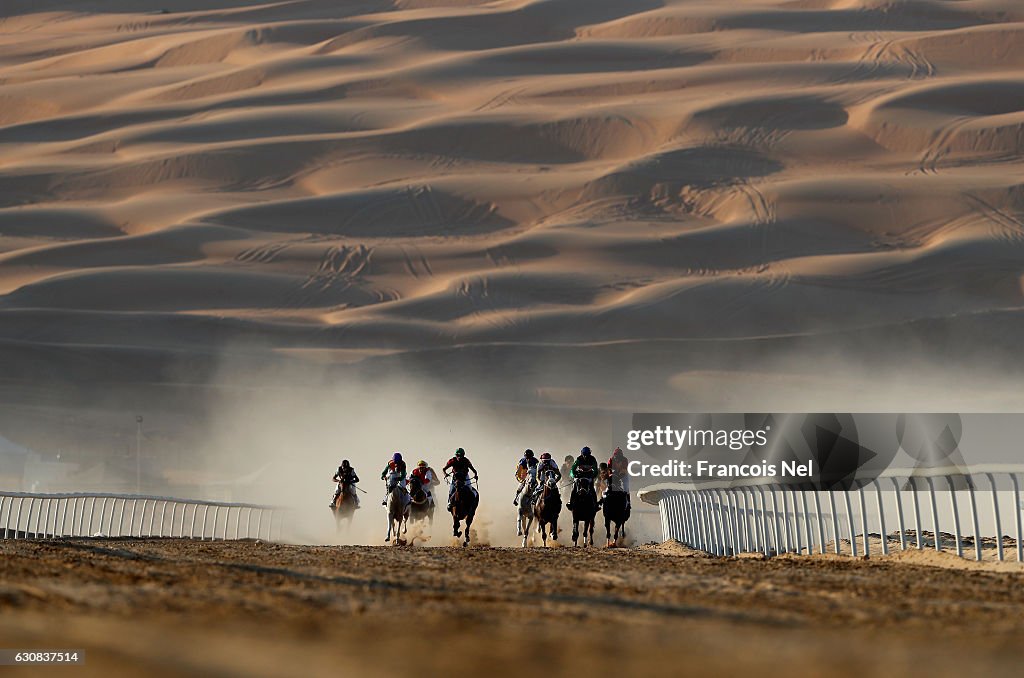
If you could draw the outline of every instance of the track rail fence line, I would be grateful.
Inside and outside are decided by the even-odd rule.
[[[218,502],[155,496],[96,493],[69,493],[49,494],[0,491],[0,524],[5,539],[47,539],[63,537],[174,537],[197,539],[265,539],[270,542],[276,534],[280,539],[282,512],[274,507],[243,503]]]
[[[953,467],[930,469],[891,469],[861,487],[821,491],[765,479],[693,484],[659,484],[639,491],[641,500],[659,507],[663,537],[721,557],[744,552],[761,552],[765,555],[815,552],[870,556],[873,545],[887,555],[891,549],[948,549],[961,556],[972,549],[975,560],[983,560],[985,548],[994,548],[997,561],[1007,559],[1006,551],[1015,551],[1016,562],[1023,562],[1021,482],[1024,465],[979,465],[967,470]]]

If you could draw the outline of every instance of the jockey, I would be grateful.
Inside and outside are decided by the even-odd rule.
[[[389,481],[390,474],[397,474],[399,480],[405,481],[407,473],[407,468],[400,452],[395,452],[392,458],[385,467],[380,476],[382,481],[385,481],[387,489]],[[387,501],[385,496],[385,498],[381,505],[386,505]]]
[[[566,455],[564,459],[560,469],[561,477],[566,478],[571,478],[571,469],[575,458],[571,455]]]
[[[586,478],[593,481],[597,474],[598,467],[589,447],[585,446],[581,450],[580,454],[575,460],[570,470],[570,476],[574,479]],[[577,492],[575,482],[570,497],[570,502],[566,504],[566,508],[572,510],[572,502],[576,500]]]
[[[434,504],[431,487],[440,483],[434,471],[425,460],[420,460],[416,468],[412,471],[411,476],[416,477],[419,481],[423,490],[427,496],[428,504],[432,506]]]
[[[516,470],[516,480],[520,482],[519,486],[512,504],[517,506],[519,497],[527,484],[535,484],[537,477],[537,471],[538,461],[535,457],[532,449],[526,449],[523,456],[519,461]]]
[[[358,476],[348,460],[342,460],[342,462],[333,478],[334,482],[338,483],[338,487],[336,491],[330,507],[335,508],[338,499],[344,489],[347,489],[350,495],[355,502],[355,509],[360,507],[355,485],[359,482]]]
[[[608,461],[608,465],[610,473],[609,482],[609,488],[619,487],[629,495],[629,475],[628,471],[629,461],[625,456],[621,448],[617,446],[612,455]],[[627,507],[630,503],[629,498],[627,498]]]
[[[458,484],[467,480],[469,471],[473,471],[474,480],[478,479],[478,472],[467,457],[463,448],[458,448],[455,453],[455,456],[450,459],[442,469],[446,479],[451,475],[453,480],[449,487],[448,505],[447,510],[451,511],[452,498]],[[449,469],[451,469],[451,474],[448,473]]]
[[[556,483],[560,481],[562,477],[561,471],[549,452],[541,453],[540,461],[537,468],[537,478],[541,481],[538,487],[538,493],[540,490],[540,485],[543,485],[549,475],[553,477]]]

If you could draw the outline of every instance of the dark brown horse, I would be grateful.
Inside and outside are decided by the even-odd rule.
[[[432,526],[434,510],[434,506],[431,502],[418,477],[414,475],[410,478],[409,485],[409,490],[411,497],[411,505],[410,522],[422,520],[427,520],[430,526]]]
[[[538,524],[537,529],[542,537],[543,546],[546,546],[547,536],[547,528],[550,524],[552,540],[558,540],[558,531],[557,522],[562,506],[560,495],[556,481],[549,475],[534,503],[534,516]]]
[[[472,487],[468,478],[454,480],[455,488],[451,498],[451,512],[453,519],[453,536],[458,537],[462,536],[460,525],[461,521],[466,520],[465,537],[462,546],[468,546],[470,539],[471,527],[479,502],[479,497]]]
[[[593,544],[593,535],[598,502],[592,479],[582,478],[577,478],[575,496],[572,500],[573,529],[572,538],[574,545],[578,547],[578,540],[580,535],[579,524],[583,522],[583,538],[585,547]]]
[[[625,538],[625,524],[630,517],[629,493],[621,490],[611,489],[607,493],[603,501],[603,513],[607,536],[606,541],[606,547],[617,547],[620,534]],[[611,530],[611,525],[614,521],[615,525],[614,539]]]

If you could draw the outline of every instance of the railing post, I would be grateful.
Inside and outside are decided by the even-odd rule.
[[[880,528],[881,546],[883,555],[889,554],[887,533],[882,498],[882,490],[876,478],[871,481],[875,485],[878,515]]]
[[[778,485],[782,500],[783,513],[782,517],[784,529],[786,554],[792,552],[792,547],[787,496],[786,490],[784,486]]]
[[[718,507],[718,515],[720,520],[722,531],[722,556],[729,556],[730,552],[733,548],[731,534],[731,517],[726,502],[726,495],[722,490],[713,490],[713,495]]]
[[[205,540],[205,534],[206,530],[207,520],[209,505],[204,505],[204,515],[202,527],[201,540]]]
[[[894,477],[890,479],[893,486],[897,510],[897,516],[901,550],[906,550],[906,543],[905,528],[902,505],[901,494],[901,490],[896,478]]]
[[[912,487],[912,493],[914,508],[916,543],[917,550],[923,550],[924,547],[923,543],[922,526],[921,521],[918,491],[916,483],[916,478],[908,477],[908,481]]]
[[[1013,501],[1015,520],[1015,536],[1016,544],[1017,562],[1024,562],[1024,543],[1022,543],[1021,506],[1021,502],[1019,482],[1016,473],[1009,473],[1012,482],[1014,494],[1014,501]]]
[[[189,538],[192,539],[194,538],[194,533],[197,513],[198,511],[198,504],[193,504],[193,513],[192,520],[190,526]],[[184,522],[185,511],[183,507],[182,522]]]
[[[90,498],[89,507],[89,518],[87,527],[86,532],[86,537],[93,537],[92,525],[93,527],[93,521],[95,510],[96,498],[95,496]]]
[[[759,485],[754,487],[757,490],[760,501],[761,510],[760,511],[760,519],[759,523],[760,527],[761,550],[767,558],[769,552],[769,548],[767,536],[767,525],[766,502],[763,490]],[[755,506],[755,517],[757,515]]]
[[[745,519],[744,525],[745,531],[744,539],[746,552],[753,553],[759,550],[757,542],[756,529],[757,524],[756,519],[756,510],[754,494],[752,487],[745,487],[741,489],[743,500],[743,508]]]
[[[795,553],[801,554],[803,549],[802,540],[797,502],[796,490],[790,489],[789,491],[792,503],[793,529],[795,548]]]
[[[806,490],[801,490],[800,493],[804,517],[804,523],[808,555],[813,555],[813,538],[810,520]]]
[[[46,499],[40,498],[39,503],[39,509],[36,514],[36,518],[35,525],[33,529],[35,539],[40,539],[40,523],[42,519],[43,506]]]
[[[166,516],[166,510],[168,501],[162,501],[160,518],[159,537],[164,537],[164,528]],[[173,522],[173,502],[172,504],[172,524]]]
[[[951,508],[953,522],[957,556],[962,557],[963,553],[960,528],[958,504],[955,486],[953,482],[952,476],[945,476],[950,490]]]
[[[942,551],[941,537],[938,519],[938,512],[934,484],[931,477],[926,477],[929,486],[929,490],[932,513],[934,538],[935,542],[935,549],[938,553]]]
[[[980,532],[979,522],[977,512],[976,499],[974,489],[974,482],[972,476],[967,476],[970,505],[972,522],[973,526],[976,556],[976,560],[980,562],[982,559],[982,536]]]
[[[45,518],[43,522],[43,537],[47,539],[50,526],[50,521],[52,502],[48,497],[45,501],[46,509]]]
[[[856,558],[858,554],[855,533],[855,522],[848,488],[844,488],[843,491],[847,514],[847,519],[850,537],[852,556]]]
[[[772,506],[771,507],[774,530],[775,551],[776,555],[782,554],[782,544],[779,527],[778,508],[774,485],[768,485],[768,490],[770,493]]]
[[[869,529],[866,512],[866,503],[863,485],[858,488],[859,501],[861,513],[862,527],[862,537],[865,557],[870,557]]]
[[[986,474],[990,483],[992,492],[991,495],[995,530],[996,534],[997,550],[997,558],[1001,563],[1004,559],[1004,552],[1001,519],[998,502],[996,482],[992,473]]]
[[[19,497],[19,505],[16,524],[15,527],[15,539],[18,539],[18,533],[20,530],[21,519],[22,509],[24,501],[24,497]],[[31,513],[31,503],[30,501],[29,516]],[[27,539],[27,528],[24,533],[24,534]]]
[[[826,539],[825,533],[824,520],[822,515],[820,497],[820,491],[816,486],[813,492],[819,540],[819,553],[824,555],[825,551]]]

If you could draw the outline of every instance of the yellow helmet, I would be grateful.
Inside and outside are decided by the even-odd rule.
[[[426,466],[428,465],[426,461],[425,460],[421,460],[418,462],[418,466]]]

